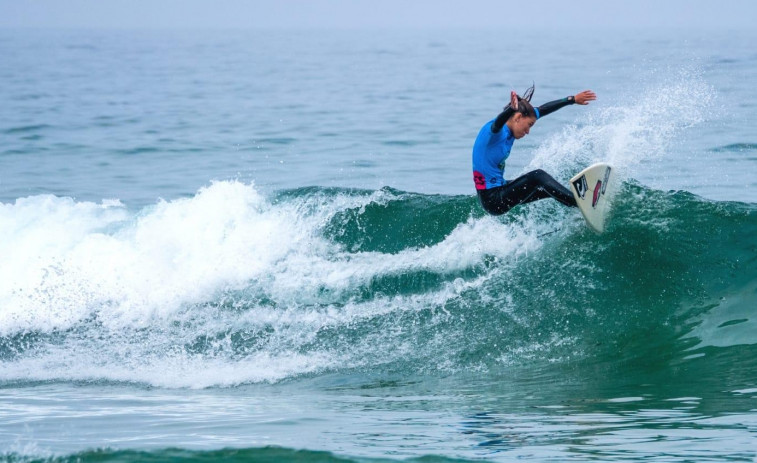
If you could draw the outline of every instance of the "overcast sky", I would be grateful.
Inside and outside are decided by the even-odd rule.
[[[295,28],[444,27],[507,27],[511,24],[518,28],[594,28],[598,27],[663,28],[756,28],[757,0],[562,0],[345,0],[229,0],[0,0],[0,27],[41,27],[198,28]]]

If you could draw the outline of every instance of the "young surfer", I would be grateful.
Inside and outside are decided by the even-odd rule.
[[[521,97],[511,91],[511,101],[497,117],[483,126],[474,143],[472,160],[474,181],[480,202],[487,212],[494,215],[501,215],[517,205],[551,197],[567,206],[575,207],[576,203],[570,191],[541,169],[529,172],[513,180],[504,180],[505,161],[509,156],[514,140],[524,137],[538,119],[565,106],[573,104],[585,105],[596,99],[595,93],[589,90],[562,99],[549,102],[537,107],[532,106],[530,101],[534,91],[533,85]]]

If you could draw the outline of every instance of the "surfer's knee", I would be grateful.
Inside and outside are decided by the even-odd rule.
[[[537,169],[535,170],[530,172],[531,179],[532,178],[538,180],[542,182],[546,179],[551,179],[551,176],[545,171],[541,169]]]

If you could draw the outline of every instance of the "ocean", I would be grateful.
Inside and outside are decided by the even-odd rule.
[[[11,462],[249,461],[347,462],[568,461],[757,461],[757,115],[757,35],[754,31],[622,30],[536,30],[498,30],[0,30],[0,459]],[[498,114],[512,89],[521,92],[534,83],[536,105],[592,88],[599,98],[588,106],[569,106],[538,121],[530,135],[516,143],[507,166],[507,179],[540,167],[564,182],[592,162],[607,161],[616,168],[607,232],[594,235],[576,211],[547,200],[518,207],[502,217],[486,216],[476,199],[471,170],[471,147],[480,127]]]

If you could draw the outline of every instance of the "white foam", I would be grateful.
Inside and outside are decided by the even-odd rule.
[[[249,202],[245,196],[225,195],[227,213],[222,220],[213,208],[221,201],[208,201],[208,196],[222,194],[223,187],[206,189],[191,200],[159,204],[149,213],[140,217],[130,217],[131,224],[114,232],[106,233],[107,226],[127,218],[124,208],[75,202],[68,198],[36,197],[17,201],[16,206],[4,206],[7,235],[6,247],[19,250],[1,264],[0,273],[4,276],[0,292],[3,309],[0,315],[0,325],[4,332],[28,329],[47,331],[66,328],[95,312],[111,314],[102,321],[113,321],[119,313],[137,317],[139,310],[157,311],[175,306],[179,300],[193,300],[210,285],[207,278],[213,278],[213,259],[226,257],[214,245],[234,237],[224,236],[225,229],[238,217],[239,202]]]
[[[0,253],[3,257],[0,265],[0,333],[6,333],[25,328],[34,329],[68,324],[82,317],[87,303],[84,288],[78,287],[81,282],[64,276],[70,265],[66,258],[87,240],[95,241],[103,238],[102,229],[127,218],[126,212],[120,203],[95,204],[86,202],[78,203],[69,198],[59,198],[46,195],[16,200],[14,205],[0,204]]]
[[[524,220],[512,226],[490,217],[462,222],[443,241],[431,246],[405,249],[397,253],[350,252],[323,236],[323,229],[338,212],[397,199],[397,193],[383,190],[369,195],[322,193],[271,203],[252,186],[236,182],[217,182],[199,191],[194,197],[156,204],[135,214],[116,201],[98,204],[45,196],[26,198],[0,208],[0,224],[8,257],[0,265],[0,336],[31,332],[51,335],[3,364],[0,380],[107,380],[140,382],[169,387],[203,387],[275,380],[335,367],[346,368],[391,361],[417,347],[399,334],[406,327],[394,326],[389,332],[363,333],[359,343],[346,345],[340,340],[320,346],[315,338],[324,328],[347,329],[356,323],[393,313],[431,311],[434,317],[445,317],[444,304],[486,281],[488,274],[463,281],[456,273],[479,266],[489,257],[512,263],[541,246],[538,225]],[[420,272],[442,275],[444,283],[416,294],[378,294],[367,299],[359,297],[360,288],[369,288],[374,280]],[[232,339],[233,333],[251,333],[263,339],[256,350],[237,353]],[[198,351],[186,348],[201,339],[207,339],[207,349]],[[396,342],[388,350],[375,349],[389,341]]]
[[[332,328],[347,328],[357,323],[395,312],[411,312],[433,311],[430,324],[443,323],[450,315],[441,310],[448,301],[459,298],[461,293],[477,287],[488,276],[466,282],[458,280],[445,284],[437,291],[406,296],[383,296],[367,301],[349,303],[343,306],[309,307],[291,306],[283,310],[258,307],[238,315],[217,310],[208,312],[200,324],[188,324],[178,327],[119,333],[92,326],[77,336],[70,336],[62,343],[47,344],[39,355],[30,355],[5,364],[0,376],[2,380],[37,380],[118,381],[145,383],[161,387],[199,388],[237,385],[245,383],[270,382],[305,374],[316,373],[332,368],[350,368],[371,366],[419,355],[419,347],[403,334],[404,330],[420,329],[416,326],[393,325],[381,330],[363,333],[358,340],[336,340],[324,346],[309,347],[321,330]],[[240,355],[233,354],[230,331],[241,327],[249,330],[271,328],[270,336],[263,348]],[[444,333],[425,347],[426,354],[444,363],[444,347],[448,346],[450,333]],[[193,353],[185,349],[185,344],[202,335],[216,336],[219,332],[223,334],[208,341],[212,346],[209,353]]]
[[[341,251],[326,255],[302,252],[280,262],[270,282],[269,289],[278,301],[311,301],[321,295],[325,289],[336,296],[355,287],[367,284],[377,276],[397,275],[425,270],[443,274],[450,273],[477,265],[487,256],[515,259],[539,247],[541,243],[533,232],[519,227],[506,227],[491,217],[466,222],[460,225],[440,243],[432,246],[404,250],[396,254],[373,252],[352,253]]]

